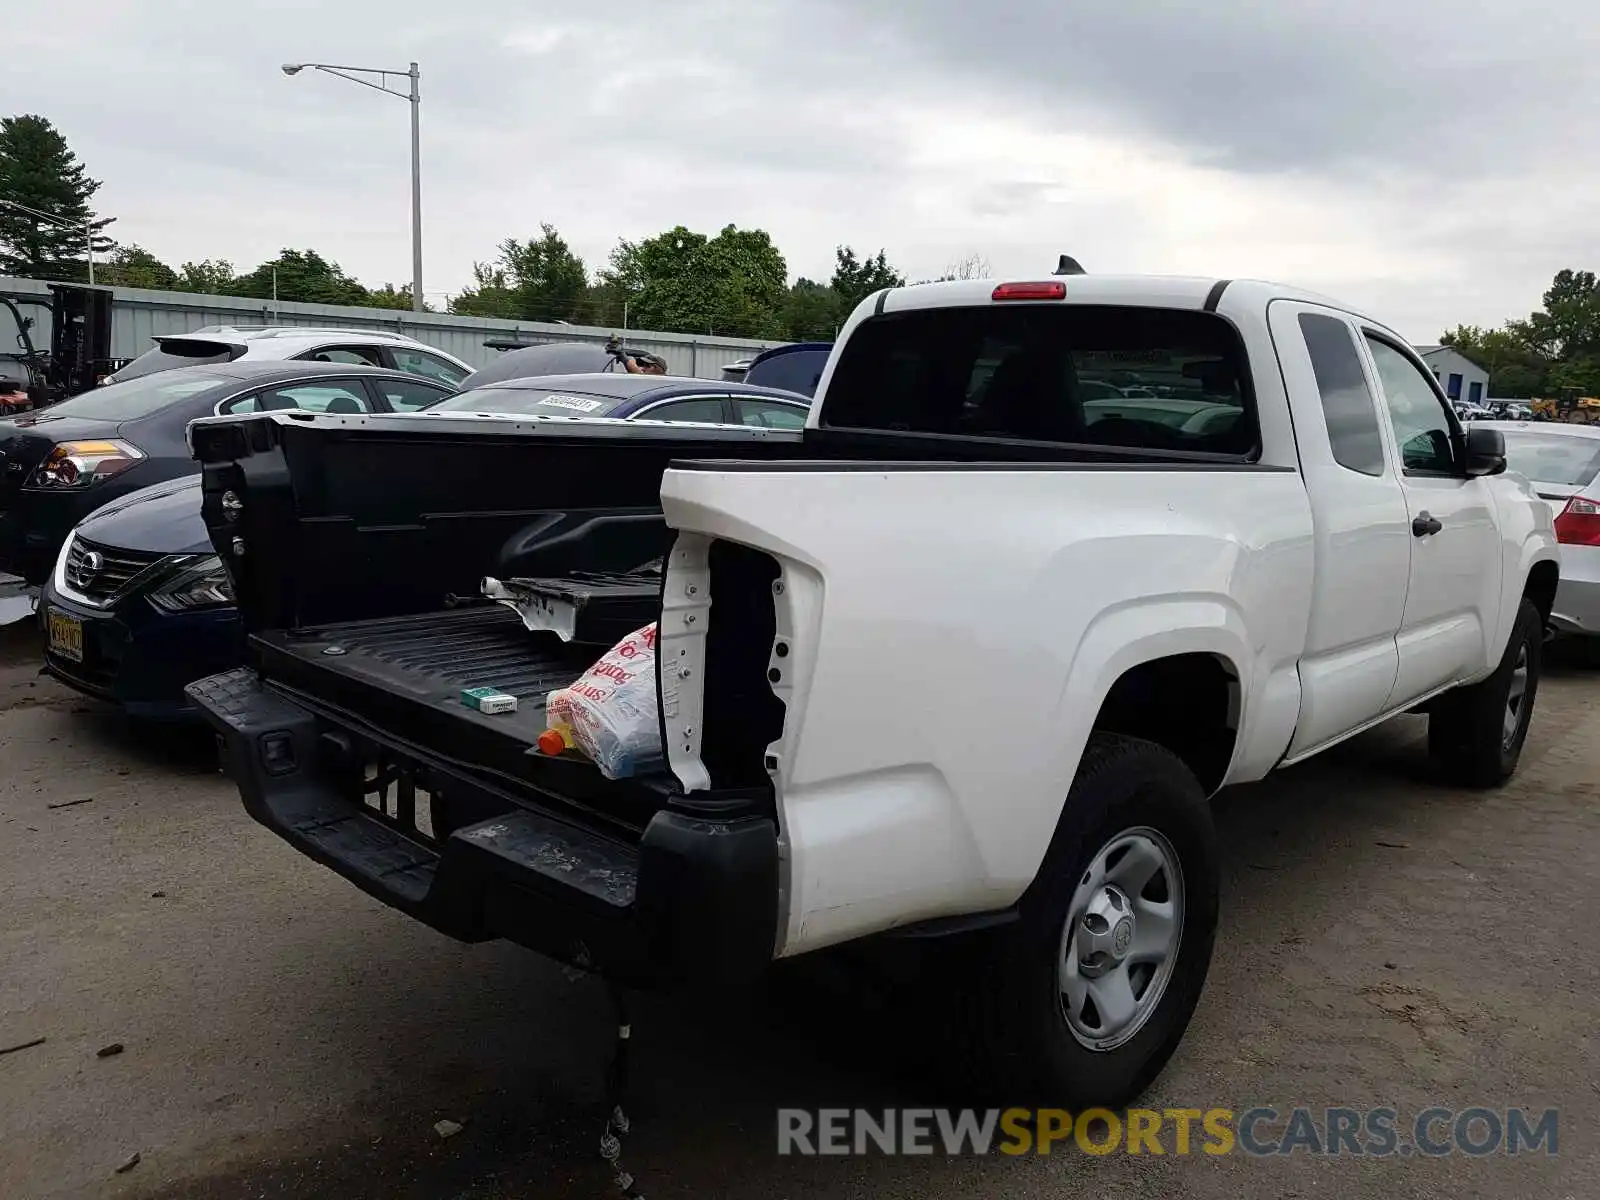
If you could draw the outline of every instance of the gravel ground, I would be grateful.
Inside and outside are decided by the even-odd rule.
[[[1427,778],[1420,720],[1409,718],[1217,803],[1227,856],[1222,923],[1209,985],[1184,1045],[1147,1100],[1151,1107],[1392,1106],[1409,1116],[1431,1105],[1560,1107],[1559,1155],[1510,1158],[1092,1157],[1070,1150],[1023,1158],[777,1158],[774,1111],[779,1105],[876,1107],[954,1101],[941,1086],[938,1024],[914,1018],[945,980],[867,982],[859,966],[831,956],[785,966],[749,989],[641,1002],[635,1015],[634,1118],[624,1157],[649,1197],[1238,1197],[1592,1197],[1599,1194],[1595,997],[1600,978],[1600,678],[1571,665],[1548,674],[1519,776],[1507,789],[1485,797],[1438,787]],[[0,1197],[572,1197],[614,1194],[594,1152],[609,1019],[602,990],[513,947],[459,947],[374,902],[248,821],[202,739],[135,730],[37,675],[30,631],[0,630],[0,1049],[42,1037],[44,1042],[0,1056]],[[465,1125],[446,1142],[431,1127],[441,1118]]]

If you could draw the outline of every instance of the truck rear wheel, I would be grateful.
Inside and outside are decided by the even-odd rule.
[[[1501,662],[1493,674],[1476,684],[1448,693],[1433,704],[1429,718],[1429,751],[1443,774],[1451,781],[1467,787],[1484,788],[1499,786],[1515,771],[1527,734],[1539,683],[1543,645],[1542,616],[1532,602],[1523,600]]]
[[[1039,876],[1022,901],[1021,921],[1006,931],[995,992],[998,1008],[988,1015],[985,1034],[1006,1086],[1028,1081],[1038,1103],[1079,1111],[1089,1106],[1122,1107],[1139,1095],[1161,1071],[1180,1041],[1199,999],[1209,965],[1217,920],[1219,861],[1210,806],[1195,776],[1174,754],[1154,743],[1117,735],[1092,734]]]

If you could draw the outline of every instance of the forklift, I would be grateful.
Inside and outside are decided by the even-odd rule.
[[[0,350],[0,417],[43,407],[92,389],[127,360],[111,358],[113,290],[109,287],[67,283],[50,283],[48,297],[30,293],[0,291],[0,315],[8,313],[15,326],[15,350]],[[50,317],[50,350],[38,349],[31,335],[37,319],[23,312],[28,307],[48,310]]]

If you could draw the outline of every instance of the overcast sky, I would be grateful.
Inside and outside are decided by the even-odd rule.
[[[13,4],[0,29],[0,113],[38,112],[56,122],[102,187],[97,201],[118,235],[172,262],[218,256],[246,269],[288,246],[317,248],[369,285],[410,280],[406,104],[311,71],[286,79],[281,62],[305,60],[422,69],[425,289],[434,301],[463,286],[500,239],[555,224],[593,269],[617,242],[681,224],[712,233],[726,223],[769,230],[797,275],[827,278],[836,243],[877,250],[915,279],[975,252],[1005,275],[1038,275],[1069,251],[1092,271],[1264,276],[1326,290],[1367,308],[1421,342],[1458,323],[1494,324],[1530,311],[1557,269],[1600,266],[1600,6],[1593,0],[1536,0],[1475,6],[1444,0],[1366,3],[1157,0],[687,0],[515,3],[510,0],[73,0],[70,21],[50,3]]]

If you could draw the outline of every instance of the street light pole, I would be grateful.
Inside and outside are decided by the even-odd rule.
[[[411,120],[412,241],[413,273],[413,312],[424,312],[422,253],[422,227],[420,153],[420,72],[417,62],[409,63]]]
[[[362,68],[321,63],[287,63],[282,66],[283,73],[292,76],[309,67],[407,100],[411,107],[412,257],[413,261],[412,286],[413,311],[424,311],[422,260],[420,149],[420,72],[417,62],[411,62],[406,71],[370,68]],[[405,76],[409,81],[409,91],[401,92],[387,85],[389,76]],[[375,83],[362,75],[379,77],[379,82]]]

